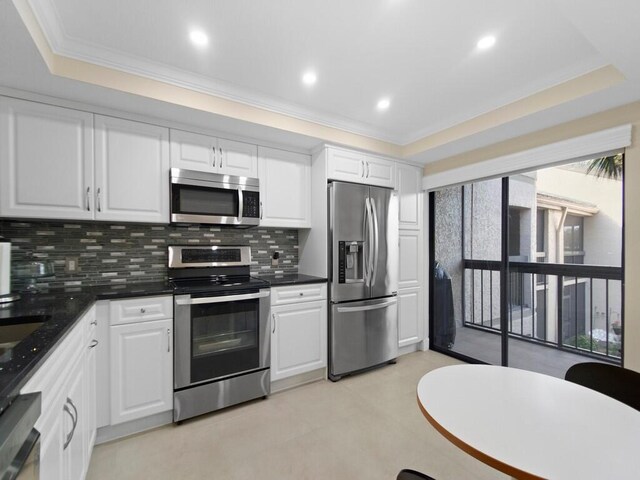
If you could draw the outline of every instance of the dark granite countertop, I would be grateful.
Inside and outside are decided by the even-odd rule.
[[[262,275],[258,278],[268,281],[272,287],[291,285],[305,284],[322,283],[326,283],[327,279],[325,278],[301,274],[283,274],[279,275]]]
[[[0,307],[0,332],[3,325],[24,325],[36,322],[45,322],[12,348],[4,350],[1,344],[12,339],[0,339],[0,413],[9,405],[20,389],[89,308],[98,300],[108,300],[134,297],[173,294],[172,290],[166,282],[119,285],[115,286],[96,286],[46,290],[36,294],[27,294],[17,301]]]

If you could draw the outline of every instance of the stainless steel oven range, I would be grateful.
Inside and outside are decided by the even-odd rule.
[[[270,291],[268,282],[249,276],[251,258],[250,247],[196,246],[169,246],[169,275],[174,291],[175,344],[174,355],[174,421],[176,422],[242,402],[266,396],[270,393]]]

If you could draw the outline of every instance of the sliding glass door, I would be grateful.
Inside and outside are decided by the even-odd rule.
[[[562,377],[569,366],[588,359],[619,364],[622,358],[623,304],[622,272],[623,232],[622,180],[623,158],[622,154],[613,156],[448,188],[430,194],[430,257],[432,261],[430,316],[430,342],[433,349],[469,360],[523,368]],[[606,167],[598,174],[598,166],[607,163]]]

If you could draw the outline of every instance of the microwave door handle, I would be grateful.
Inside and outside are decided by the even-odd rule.
[[[252,294],[228,295],[213,297],[194,298],[188,297],[175,300],[176,305],[182,306],[187,305],[222,303],[236,301],[256,299],[270,296],[270,290],[265,290]]]
[[[238,188],[237,193],[238,191],[238,200],[239,204],[238,213],[238,217],[241,221],[243,217],[243,194],[242,189]]]

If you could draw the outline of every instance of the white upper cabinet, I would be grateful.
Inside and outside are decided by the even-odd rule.
[[[93,218],[93,115],[85,112],[8,98],[0,97],[0,216],[89,220]]]
[[[361,183],[365,183],[364,178],[366,172],[365,161],[365,154],[358,152],[339,149],[331,147],[327,149],[327,158],[328,178],[338,180]]]
[[[171,141],[171,167],[176,168],[195,170],[216,173],[217,171],[217,158],[216,143],[217,139],[204,135],[179,130],[171,129],[170,133]]]
[[[171,167],[187,169],[229,175],[248,177],[256,177],[258,173],[257,162],[257,149],[256,145],[224,139],[220,139],[205,135],[171,129]]]
[[[311,157],[307,155],[264,147],[259,147],[259,173],[262,214],[260,226],[291,228],[311,228]]]
[[[327,147],[327,177],[330,179],[394,188],[395,186],[395,162],[383,158],[365,154],[360,152],[347,150],[333,147]]]
[[[421,208],[422,197],[421,192],[422,169],[409,165],[397,163],[397,188],[399,195],[399,227],[402,229],[414,229],[419,230],[421,226],[422,209]]]
[[[148,124],[111,117],[95,115],[96,146],[96,161],[95,184],[96,192],[95,219],[100,220],[164,223],[169,223],[169,150],[168,129]]]
[[[367,155],[365,159],[365,164],[366,170],[364,183],[371,185],[394,188],[395,186],[395,162],[378,157]]]
[[[218,139],[219,167],[218,173],[237,176],[248,177],[258,177],[257,145],[255,145],[224,139]]]

